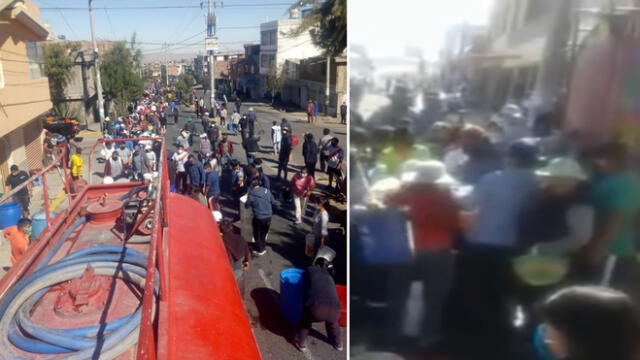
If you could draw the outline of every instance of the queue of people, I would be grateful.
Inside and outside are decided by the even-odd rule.
[[[538,139],[524,138],[501,145],[481,126],[434,123],[426,140],[418,140],[405,130],[398,130],[373,151],[373,156],[362,160],[367,166],[354,172],[370,190],[358,199],[369,209],[363,217],[354,218],[355,232],[352,242],[357,262],[352,264],[355,297],[365,299],[363,305],[380,302],[389,306],[384,317],[386,334],[405,334],[406,313],[413,282],[421,284],[424,315],[419,325],[418,346],[427,349],[464,338],[475,344],[481,353],[494,359],[510,358],[523,333],[530,334],[543,317],[536,310],[536,306],[550,290],[564,286],[581,284],[611,287],[624,293],[635,302],[640,301],[640,267],[636,259],[636,221],[640,212],[640,180],[632,169],[628,152],[624,145],[614,142],[587,149],[571,148],[567,151],[551,152]],[[411,255],[403,260],[371,261],[373,229],[366,219],[379,218],[373,212],[387,212],[387,221],[408,221],[412,229],[411,236],[401,236],[395,241],[411,243]],[[357,287],[373,274],[389,279],[381,291]],[[385,340],[397,345],[398,336],[389,336]],[[368,146],[363,139],[358,151]],[[399,210],[403,216],[392,215]]]

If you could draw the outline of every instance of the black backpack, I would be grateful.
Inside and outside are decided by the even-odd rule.
[[[210,125],[208,132],[208,136],[211,141],[216,141],[219,139],[219,135],[220,133],[218,125],[212,125],[211,127]]]

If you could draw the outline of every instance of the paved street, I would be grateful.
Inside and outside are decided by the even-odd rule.
[[[296,227],[292,226],[293,216],[293,203],[279,204],[275,210],[267,246],[267,254],[259,258],[253,259],[245,276],[246,286],[244,300],[262,354],[265,360],[310,359],[346,359],[346,352],[337,352],[326,342],[324,324],[317,324],[313,327],[318,332],[312,332],[308,341],[309,352],[305,354],[298,352],[288,341],[293,328],[282,320],[278,309],[279,275],[282,269],[307,266],[311,260],[304,255],[304,239],[306,234],[311,231],[310,218],[312,210],[310,205],[305,223]],[[331,123],[318,122],[313,125],[307,124],[306,117],[302,112],[280,112],[263,103],[244,103],[241,110],[244,114],[252,106],[257,114],[256,132],[260,137],[261,153],[259,157],[263,159],[263,167],[271,180],[274,197],[279,197],[283,182],[275,180],[277,168],[277,160],[271,153],[270,128],[274,120],[280,121],[284,116],[293,125],[293,133],[300,137],[300,145],[295,149],[290,168],[298,168],[303,164],[301,149],[304,132],[311,131],[318,140],[324,127],[328,128],[339,138],[342,146],[346,141],[346,127],[333,118]],[[342,284],[346,283],[346,242],[341,229],[336,229],[339,224],[331,223],[330,237],[336,241],[338,256],[336,263],[337,273],[337,282]],[[174,142],[179,130],[184,124],[189,116],[193,117],[201,132],[200,122],[196,120],[192,108],[188,109],[183,108],[178,126],[173,125],[170,120],[166,136],[170,144]],[[241,145],[240,136],[224,131],[234,143],[234,157],[245,163],[246,157]],[[325,174],[320,173],[318,178],[320,191],[327,183]],[[236,216],[235,211],[224,210],[226,216]],[[343,342],[346,342],[346,333],[343,328]],[[198,147],[198,138],[194,144],[194,148]],[[289,178],[293,175],[290,170]]]

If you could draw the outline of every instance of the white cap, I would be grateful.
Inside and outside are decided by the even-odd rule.
[[[455,184],[456,180],[447,174],[445,165],[442,162],[434,160],[423,161],[415,160],[410,160],[403,168],[401,179],[402,183],[423,184],[435,184],[448,185]]]
[[[535,173],[538,175],[545,177],[552,177],[572,179],[582,181],[586,180],[587,176],[581,166],[574,159],[568,158],[557,158],[553,160],[547,165]]]
[[[250,106],[249,111],[253,111],[255,110],[251,107]]]
[[[223,217],[221,212],[217,211],[213,211],[213,216],[216,222],[220,222],[221,221]]]
[[[103,184],[112,184],[114,183],[114,179],[112,177],[108,176],[105,176],[103,180]]]

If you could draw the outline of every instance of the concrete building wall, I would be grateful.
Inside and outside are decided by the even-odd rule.
[[[3,80],[0,89],[0,181],[8,174],[8,167],[12,164],[17,164],[24,168],[33,168],[41,164],[42,156],[40,142],[42,131],[42,124],[40,116],[50,110],[52,105],[50,100],[48,80],[42,71],[42,76],[32,76],[38,73],[35,68],[39,64],[30,61],[27,57],[27,42],[37,42],[46,40],[46,36],[27,26],[15,17],[25,16],[25,12],[21,14],[15,9],[0,9],[0,60],[2,71],[0,76]],[[37,19],[38,15],[37,8],[34,4],[27,2],[24,11],[30,16]]]
[[[276,31],[276,44],[266,43],[261,43],[260,54],[260,74],[265,75],[271,69],[264,61],[262,55],[273,56],[276,65],[279,69],[283,66],[286,60],[310,58],[321,55],[321,50],[314,45],[308,32],[295,36],[288,35],[301,24],[302,19],[284,19],[261,24],[261,34],[270,31]]]

